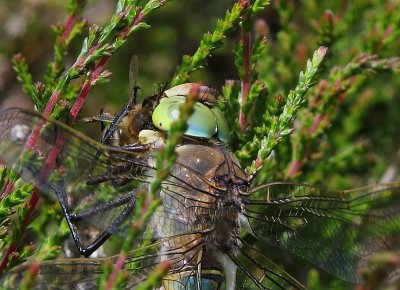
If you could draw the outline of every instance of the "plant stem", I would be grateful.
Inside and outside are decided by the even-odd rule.
[[[241,83],[241,101],[240,99],[241,109],[239,115],[239,122],[241,131],[243,132],[247,129],[248,125],[248,120],[246,114],[243,112],[242,107],[246,102],[250,91],[251,83],[250,59],[251,57],[251,45],[250,34],[242,28],[242,33],[243,55],[243,64],[244,74],[243,79]]]
[[[328,50],[326,47],[321,47],[315,51],[311,60],[308,60],[305,72],[300,72],[298,83],[294,90],[289,93],[286,103],[280,116],[273,118],[267,135],[261,140],[257,157],[246,170],[250,175],[250,179],[254,178],[255,175],[262,166],[263,162],[277,145],[281,142],[283,138],[291,134],[293,130],[293,123],[296,113],[305,101],[304,97],[309,88],[314,85],[316,75],[323,61]]]
[[[45,107],[43,113],[44,117],[49,117],[53,111],[62,94],[69,85],[71,80],[82,74],[89,61],[95,60],[97,55],[103,53],[107,53],[100,60],[94,71],[89,73],[88,81],[82,89],[77,101],[74,105],[70,114],[73,122],[81,108],[88,94],[90,89],[99,77],[105,65],[109,58],[109,55],[115,52],[132,32],[140,28],[138,25],[149,12],[165,4],[166,1],[160,0],[150,0],[142,10],[146,12],[138,12],[134,20],[114,38],[115,43],[104,46],[103,42],[107,40],[114,31],[114,29],[105,29],[99,40],[95,42],[90,48],[83,51],[74,64],[58,82]],[[39,198],[39,190],[35,188],[27,205],[28,212],[23,222],[23,226],[21,232],[21,237],[29,224]],[[41,128],[45,125],[45,119],[43,119],[34,127],[23,152],[34,148],[39,140]],[[45,179],[52,167],[58,154],[64,140],[62,137],[57,139],[58,146],[53,148],[48,158],[43,173]],[[0,264],[0,274],[4,271],[9,261],[10,255],[15,252],[18,247],[18,242],[12,242],[8,248]],[[62,42],[67,40],[71,32],[75,19],[74,15],[70,15],[67,19],[61,39]],[[128,14],[132,7],[128,6],[119,14],[120,18],[117,17],[115,21],[123,21],[124,13]],[[116,23],[111,23],[109,27],[113,28],[117,27]],[[7,194],[7,191],[3,191],[2,196]],[[7,188],[13,188],[12,184]],[[104,51],[107,47],[107,52]]]
[[[118,275],[124,266],[129,251],[133,242],[137,237],[145,225],[150,219],[157,208],[162,202],[160,198],[157,195],[161,189],[162,182],[169,176],[176,159],[175,149],[180,139],[187,129],[187,121],[195,109],[193,109],[199,94],[199,90],[200,84],[195,84],[191,89],[189,95],[185,98],[185,103],[181,106],[178,120],[172,123],[170,129],[165,147],[160,149],[157,155],[156,175],[154,180],[149,186],[148,192],[139,192],[136,204],[134,222],[124,242],[122,250],[106,283],[105,289],[109,290],[113,288],[117,280]]]

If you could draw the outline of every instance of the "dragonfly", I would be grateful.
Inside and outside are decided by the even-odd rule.
[[[164,290],[189,289],[307,289],[270,258],[267,253],[250,242],[247,236],[258,241],[257,245],[268,245],[292,254],[349,283],[358,284],[363,282],[358,272],[359,268],[366,266],[369,258],[380,251],[400,250],[400,183],[374,185],[356,189],[337,191],[306,184],[283,182],[271,182],[256,186],[252,184],[253,177],[245,172],[229,148],[229,126],[223,114],[216,105],[219,95],[212,87],[201,83],[186,83],[160,92],[136,104],[135,95],[124,110],[114,117],[102,113],[92,120],[108,123],[99,142],[61,122],[32,111],[16,108],[5,110],[0,113],[0,157],[26,181],[31,182],[43,192],[56,198],[59,202],[77,248],[85,258],[67,258],[41,262],[36,289],[96,289],[103,264],[111,258],[90,258],[111,236],[123,233],[132,224],[138,193],[148,188],[156,172],[156,153],[164,144],[171,125],[179,114],[179,107],[196,85],[198,92],[194,112],[188,121],[188,128],[176,149],[177,159],[168,177],[162,184],[158,194],[162,202],[147,225],[140,242],[134,245],[122,271],[129,277],[124,289],[133,289],[145,280],[160,263],[168,260],[172,265],[159,288]],[[29,269],[29,264],[14,268],[13,273],[20,273]],[[48,158],[55,150],[58,156],[49,168]],[[35,133],[36,145],[27,151],[25,145],[31,141]]]

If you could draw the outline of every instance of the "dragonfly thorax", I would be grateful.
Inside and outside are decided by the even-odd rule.
[[[246,176],[240,168],[232,154],[224,146],[209,144],[205,145],[197,144],[185,144],[177,148],[177,161],[168,180],[160,193],[163,203],[155,214],[154,219],[157,235],[162,238],[179,236],[185,252],[181,266],[186,270],[194,269],[201,262],[203,268],[223,269],[226,263],[222,257],[230,255],[236,256],[237,250],[240,246],[239,236],[241,229],[240,217],[243,210],[243,203],[240,191],[236,182],[242,183]],[[170,252],[175,244],[169,241],[163,245],[162,252]],[[171,259],[171,256],[165,256],[160,259]]]

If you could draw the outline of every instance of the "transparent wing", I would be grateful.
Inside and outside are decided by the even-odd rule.
[[[330,273],[348,282],[357,283],[362,281],[356,270],[365,266],[368,258],[379,251],[400,250],[400,184],[393,184],[379,185],[344,191],[330,191],[309,185],[288,183],[270,183],[252,189],[252,196],[262,196],[262,198],[247,201],[245,213],[252,231],[257,237],[290,252],[315,264]]]
[[[123,283],[123,289],[131,289],[146,280],[151,273],[157,268],[161,261],[170,261],[172,266],[164,281],[164,285],[174,286],[179,285],[181,289],[194,289],[184,276],[179,274],[183,268],[190,269],[188,265],[192,259],[201,253],[202,243],[202,239],[198,239],[198,236],[191,234],[181,236],[167,238],[139,248],[131,252],[124,266],[120,273],[129,279]],[[33,267],[39,266],[39,272],[35,280],[36,284],[35,289],[98,289],[100,278],[108,279],[108,276],[102,277],[105,264],[115,263],[117,257],[101,258],[92,259],[88,258],[70,259],[61,259],[47,262],[43,262],[39,265],[31,264],[24,265],[14,268],[5,281],[2,281],[6,289],[17,289],[23,279],[23,275],[27,273]],[[168,250],[164,249],[168,244]]]
[[[237,280],[237,289],[251,289],[286,290],[305,290],[305,287],[281,268],[253,247],[242,241],[242,246],[238,249],[240,253],[238,257],[230,257],[238,267]]]
[[[12,109],[1,112],[0,117],[0,155],[4,162],[22,175],[24,180],[33,183],[45,193],[57,197],[73,232],[75,231],[83,247],[97,241],[103,242],[111,235],[131,224],[133,211],[138,190],[145,189],[155,174],[155,158],[151,154],[137,153],[113,149],[96,142],[82,134],[61,123],[54,120],[48,120],[36,113],[19,109]],[[166,192],[175,199],[180,198],[185,201],[185,192],[193,190],[193,186],[180,179],[182,172],[191,173],[195,178],[197,173],[180,165],[176,164],[168,180],[163,183]],[[177,211],[164,206],[165,212],[159,214],[160,217],[174,215]],[[25,151],[27,143],[33,145],[33,149]],[[203,180],[199,176],[197,180],[198,186],[202,186]],[[176,227],[176,223],[170,223],[165,226]],[[186,225],[185,232],[190,232],[190,227]]]
[[[11,109],[0,113],[0,155],[4,162],[15,169],[26,181],[35,183],[42,191],[58,199],[72,230],[76,232],[83,245],[87,245],[101,238],[106,238],[132,223],[132,213],[136,200],[136,193],[147,186],[155,174],[155,158],[151,154],[137,153],[115,149],[96,142],[63,124],[54,120],[47,119],[37,113],[18,109]],[[199,199],[198,194],[204,194],[212,200],[210,190],[213,186],[212,182],[205,179],[203,175],[184,165],[176,163],[169,177],[162,185],[163,206],[158,209],[148,227],[152,233],[156,229],[158,234],[147,236],[142,241],[144,245],[137,247],[131,254],[124,271],[130,278],[126,288],[130,288],[144,280],[162,261],[171,261],[172,268],[163,282],[171,288],[179,285],[180,289],[195,289],[192,285],[198,285],[197,280],[202,279],[200,264],[203,248],[203,231],[209,231],[210,225],[198,224],[194,225],[189,221],[197,211],[211,216],[215,210],[213,201]],[[102,259],[67,259],[41,263],[37,289],[95,289],[103,270],[102,265],[108,260]],[[13,270],[14,276],[29,269],[29,264]],[[181,211],[188,213],[182,218]],[[96,232],[93,228],[105,230]],[[27,144],[32,148],[26,151]]]

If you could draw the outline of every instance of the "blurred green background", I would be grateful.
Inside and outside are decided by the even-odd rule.
[[[87,104],[86,108],[95,106],[99,107],[107,104],[117,110],[127,103],[130,91],[128,79],[129,62],[133,54],[139,55],[139,78],[138,83],[143,90],[141,94],[146,95],[152,94],[154,84],[169,82],[179,63],[183,54],[190,54],[194,52],[204,32],[213,30],[218,17],[222,17],[227,9],[231,8],[234,1],[197,1],[186,2],[182,1],[171,1],[161,9],[150,15],[145,21],[152,26],[151,30],[138,31],[113,57],[106,68],[113,72],[110,85],[95,89]],[[52,59],[52,53],[54,37],[50,26],[65,21],[67,1],[38,1],[34,0],[22,1],[9,1],[1,0],[0,17],[4,23],[0,28],[0,102],[4,103],[6,99],[23,95],[12,70],[10,59],[13,54],[20,52],[26,57],[35,81],[39,81],[45,71],[47,63]],[[237,78],[231,54],[232,43],[239,34],[237,31],[228,42],[226,46],[218,51],[217,55],[210,60],[210,66],[203,71],[196,74],[192,80],[205,81],[220,89],[226,79]],[[115,9],[116,1],[103,0],[97,1],[89,0],[83,16],[91,23],[102,25],[108,22]],[[68,56],[66,66],[71,65],[78,53],[82,42],[81,38],[74,42],[73,53]],[[95,109],[92,113],[99,113]]]
[[[258,61],[259,78],[267,84],[269,96],[286,95],[296,85],[299,72],[304,69],[306,61],[320,44],[330,47],[329,57],[320,79],[325,80],[328,88],[322,95],[327,97],[321,101],[318,94],[324,84],[320,82],[310,93],[309,103],[300,113],[295,125],[295,133],[278,147],[272,160],[266,164],[260,177],[261,181],[272,180],[288,180],[306,182],[339,189],[356,187],[381,182],[398,181],[400,161],[399,141],[400,131],[400,80],[398,76],[399,68],[378,70],[361,68],[344,82],[339,73],[360,54],[376,55],[380,60],[400,55],[400,2],[395,0],[389,1],[368,0],[338,1],[333,0],[321,1],[273,1],[267,9],[258,14],[255,20],[265,21],[269,46]],[[128,101],[130,91],[128,75],[130,57],[134,54],[139,55],[139,76],[138,83],[144,96],[152,94],[154,85],[170,81],[184,54],[193,54],[205,32],[213,31],[217,19],[222,17],[235,1],[219,0],[205,1],[194,0],[190,1],[172,1],[151,15],[146,21],[153,28],[135,33],[128,41],[111,59],[106,68],[112,72],[111,83],[95,87],[85,105],[82,116],[96,115],[101,107],[116,112]],[[17,81],[10,60],[12,55],[19,52],[25,55],[35,82],[40,80],[52,58],[54,36],[49,26],[65,20],[67,1],[43,0],[30,0],[12,1],[0,0],[0,95],[0,106],[33,106]],[[226,80],[239,78],[234,64],[233,47],[240,37],[240,30],[236,29],[226,40],[224,45],[209,60],[206,68],[193,74],[190,81],[205,81],[221,92]],[[104,25],[113,13],[116,1],[104,0],[90,0],[83,15],[89,22]],[[290,257],[281,257],[288,266],[287,271],[306,284],[311,266]],[[322,273],[320,288],[315,281],[313,289],[336,289],[353,288]],[[310,115],[318,113],[326,115],[322,128],[313,136],[304,137],[311,126]],[[74,42],[66,63],[67,67],[73,63],[80,49],[82,38],[78,38]],[[301,168],[294,174],[289,174],[293,161],[302,160]],[[325,103],[324,111],[319,111],[315,101]],[[239,150],[241,146],[240,142],[231,145],[233,150]],[[334,90],[336,86],[343,86],[343,90]]]

